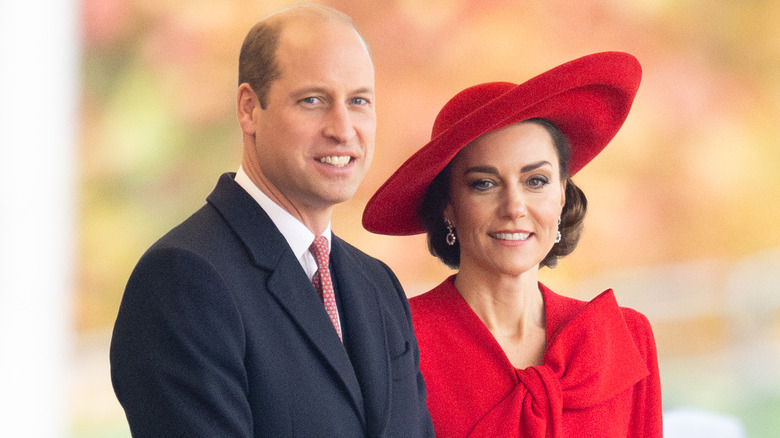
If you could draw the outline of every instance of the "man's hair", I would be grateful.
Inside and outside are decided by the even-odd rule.
[[[280,38],[286,24],[297,17],[306,15],[319,17],[324,20],[339,20],[352,27],[365,42],[362,36],[356,29],[352,20],[348,15],[328,7],[311,3],[305,3],[288,8],[269,15],[257,23],[247,34],[242,45],[239,58],[239,67],[238,84],[248,83],[257,96],[262,109],[266,109],[267,97],[271,83],[280,77],[281,71],[276,58],[276,52]]]

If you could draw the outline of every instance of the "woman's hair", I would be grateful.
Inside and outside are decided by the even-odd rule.
[[[566,180],[565,193],[565,203],[562,210],[560,227],[561,238],[541,262],[539,266],[556,267],[558,259],[570,254],[576,247],[579,241],[587,208],[587,200],[581,189],[574,184],[568,174],[568,167],[571,154],[570,142],[553,123],[545,119],[536,118],[524,121],[536,123],[545,128],[552,138],[559,160],[561,178]],[[460,245],[458,240],[451,246],[446,243],[447,228],[444,219],[443,212],[449,202],[451,167],[452,161],[435,177],[427,189],[417,214],[426,229],[429,252],[450,267],[457,270],[460,263]]]

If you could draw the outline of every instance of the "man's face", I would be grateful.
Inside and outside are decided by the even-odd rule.
[[[366,173],[373,155],[376,126],[376,116],[374,104],[374,69],[367,48],[356,31],[344,23],[335,22],[319,23],[291,23],[283,30],[278,46],[276,56],[281,76],[270,85],[265,111],[256,106],[257,120],[255,146],[261,177],[272,196],[290,203],[300,212],[322,210],[349,199],[355,192]]]

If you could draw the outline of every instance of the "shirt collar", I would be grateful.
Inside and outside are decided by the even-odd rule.
[[[304,224],[272,200],[253,183],[242,167],[239,167],[234,180],[255,200],[266,213],[283,236],[292,250],[295,256],[310,279],[312,278],[317,269],[316,262],[309,249],[316,236]],[[328,239],[328,250],[330,253],[332,238],[330,221],[322,235]]]

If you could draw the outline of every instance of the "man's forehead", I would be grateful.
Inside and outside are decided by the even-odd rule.
[[[344,22],[331,19],[319,19],[290,22],[284,25],[280,32],[277,50],[287,47],[291,49],[300,50],[306,50],[308,45],[314,47],[328,45],[332,45],[339,42],[350,41],[358,42],[368,53],[367,45],[357,30],[351,25]]]
[[[340,34],[324,33],[319,35],[313,32],[297,33],[290,33],[280,40],[275,56],[280,77],[313,77],[330,74],[356,77],[370,75],[371,82],[362,86],[373,85],[374,68],[372,60],[363,41],[355,30],[349,29],[350,34]]]

